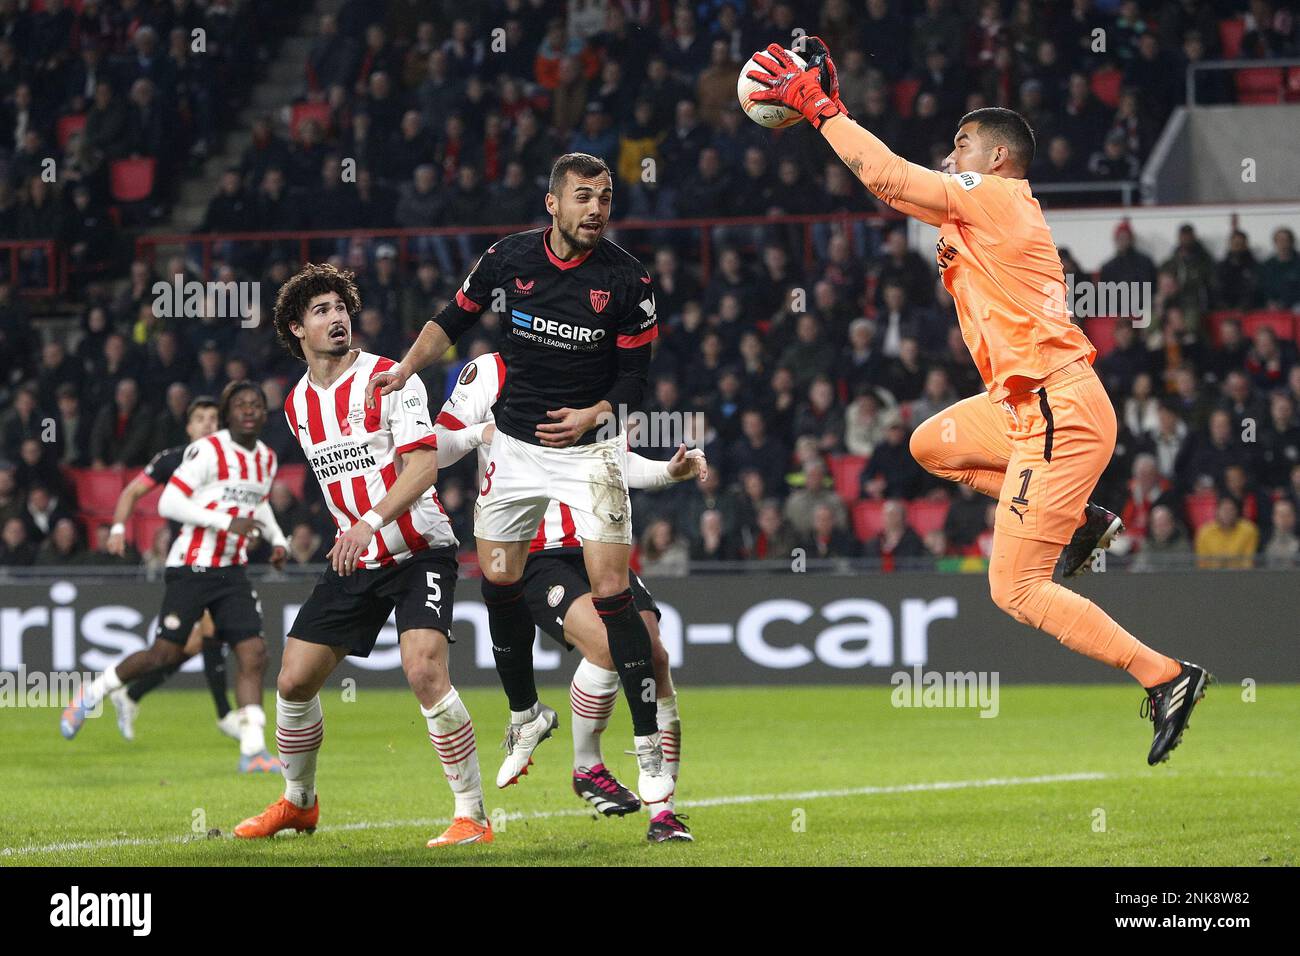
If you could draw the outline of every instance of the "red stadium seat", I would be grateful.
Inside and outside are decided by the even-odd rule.
[[[291,114],[290,127],[290,132],[293,139],[297,140],[299,136],[299,130],[302,123],[308,120],[314,120],[320,128],[323,135],[329,131],[331,124],[331,112],[329,104],[324,102],[300,102],[293,105]]]
[[[920,80],[907,78],[900,80],[895,84],[892,93],[894,107],[899,116],[905,119],[912,117],[914,102],[920,88]]]
[[[1282,68],[1272,68],[1263,67],[1239,70],[1234,74],[1238,104],[1274,104],[1282,101],[1283,73]]]
[[[1123,73],[1117,69],[1103,69],[1092,74],[1090,84],[1093,95],[1106,106],[1113,108],[1117,106],[1122,85]]]
[[[1186,518],[1194,533],[1203,525],[1214,519],[1217,502],[1217,495],[1213,492],[1199,492],[1186,497]]]
[[[837,495],[847,503],[852,503],[860,498],[860,476],[868,461],[865,456],[845,455],[837,455],[830,458],[830,470]]]
[[[302,464],[292,464],[288,465],[281,465],[278,469],[276,476],[276,483],[282,483],[287,484],[295,497],[301,500],[304,492],[306,465]]]
[[[1221,345],[1221,329],[1224,322],[1230,319],[1242,320],[1243,314],[1241,310],[1217,310],[1209,314],[1206,320],[1211,342],[1216,346]]]
[[[148,199],[153,192],[156,169],[156,159],[147,157],[113,160],[110,169],[110,190],[112,197],[116,202],[127,203],[139,202]]]
[[[111,518],[117,500],[126,483],[126,477],[123,472],[109,469],[67,469],[76,490],[79,509],[84,514],[100,516]]]
[[[1248,338],[1252,337],[1259,328],[1266,326],[1273,328],[1280,340],[1285,341],[1292,340],[1295,336],[1295,316],[1290,311],[1278,310],[1261,310],[1248,313],[1242,318],[1242,328],[1244,336]]]
[[[1238,17],[1221,20],[1218,25],[1220,42],[1224,59],[1234,59],[1240,56],[1245,29],[1244,20]]]
[[[910,502],[907,506],[907,522],[918,535],[923,536],[932,531],[941,530],[944,525],[949,506],[947,501],[939,501],[919,500]]]
[[[1114,348],[1115,330],[1116,323],[1121,320],[1113,318],[1091,318],[1083,320],[1083,329],[1087,337],[1098,350],[1098,359],[1106,357]]]
[[[884,501],[879,499],[867,499],[856,502],[852,507],[851,516],[853,532],[860,541],[866,541],[878,536],[883,528],[883,513]]]
[[[1291,67],[1287,72],[1285,92],[1285,98],[1287,102],[1296,102],[1300,101],[1300,67]]]
[[[60,117],[57,123],[57,141],[60,149],[66,148],[68,141],[73,134],[81,131],[85,127],[87,116],[84,112],[79,114],[71,114]]]
[[[167,528],[168,520],[154,516],[145,516],[137,515],[132,520],[130,539],[130,543],[142,554],[151,548],[154,536],[159,528]]]

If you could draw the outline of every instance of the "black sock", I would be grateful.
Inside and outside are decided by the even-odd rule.
[[[172,666],[154,671],[130,682],[127,691],[127,696],[137,704],[143,696],[159,686],[180,668],[181,663]]]
[[[606,626],[611,657],[621,682],[631,711],[634,735],[647,736],[657,733],[657,698],[650,636],[636,607],[630,588],[618,594],[608,597],[593,597],[593,605]]]
[[[509,702],[510,710],[517,712],[526,711],[538,702],[533,664],[532,651],[535,633],[535,625],[525,600],[522,580],[508,585],[498,585],[484,578],[482,584],[482,594],[488,613],[492,647],[496,668]]]
[[[204,674],[217,711],[218,720],[224,719],[231,710],[227,695],[227,686],[224,650],[220,641],[213,639],[204,639],[202,643]]]

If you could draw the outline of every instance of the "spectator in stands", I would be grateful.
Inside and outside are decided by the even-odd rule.
[[[74,511],[61,501],[58,495],[42,484],[37,483],[30,486],[27,491],[25,518],[27,525],[27,536],[32,543],[38,545],[46,539],[56,524],[63,518],[75,518]]]
[[[134,379],[125,378],[117,383],[113,403],[103,407],[96,419],[91,438],[91,456],[95,467],[143,466],[149,460],[152,417],[147,407],[140,403],[137,384]]]
[[[956,487],[956,493],[949,503],[943,527],[944,539],[960,553],[969,554],[976,545],[976,540],[984,528],[985,523],[984,516],[988,500],[971,486],[958,483]]]
[[[861,546],[839,521],[835,509],[825,504],[819,504],[812,510],[811,527],[802,544],[808,558],[816,560],[822,559],[854,557],[861,553]]]
[[[900,340],[899,353],[887,365],[882,383],[890,392],[895,400],[901,405],[920,399],[924,387],[928,370],[922,359],[919,342],[915,337],[905,336]]]
[[[908,405],[909,420],[914,426],[941,412],[957,401],[958,397],[950,385],[946,371],[939,367],[932,367],[926,372],[925,383],[921,396]]]
[[[1134,240],[1134,231],[1126,218],[1116,228],[1114,232],[1115,255],[1102,265],[1099,276],[1100,282],[1143,283],[1149,288],[1154,289],[1157,276],[1157,271],[1153,260],[1135,247]]]
[[[808,400],[802,404],[795,417],[794,436],[811,435],[816,437],[820,450],[826,454],[834,453],[841,446],[845,423],[843,412],[836,406],[834,385],[828,376],[817,376],[808,388]]]
[[[1170,505],[1158,504],[1151,509],[1148,517],[1147,534],[1131,567],[1133,571],[1146,572],[1179,567],[1192,556],[1192,549],[1182,528],[1176,519]]]
[[[1159,427],[1159,402],[1154,394],[1152,376],[1145,371],[1134,377],[1131,394],[1124,400],[1123,409],[1124,423],[1133,435],[1142,438],[1155,433]]]
[[[1230,464],[1225,469],[1220,493],[1231,496],[1238,504],[1242,517],[1259,524],[1261,516],[1259,497],[1255,491],[1246,468],[1239,464]]]
[[[321,536],[317,534],[310,523],[304,521],[294,525],[289,538],[288,557],[290,562],[299,565],[316,564],[325,561],[325,552]]]
[[[892,281],[897,281],[905,290],[907,302],[921,306],[930,304],[932,300],[934,264],[921,258],[919,253],[909,248],[905,229],[900,227],[893,230],[886,236],[884,252],[872,265],[871,271],[877,280],[878,295],[876,306],[884,306],[884,289]]]
[[[1156,414],[1156,426],[1149,436],[1150,447],[1157,464],[1157,470],[1162,477],[1172,481],[1176,476],[1175,467],[1186,441],[1188,433],[1187,425],[1179,418],[1175,405],[1166,398],[1158,404]]]
[[[163,406],[154,417],[152,435],[148,451],[151,456],[170,448],[189,444],[190,439],[186,430],[187,410],[192,396],[188,388],[183,382],[175,381],[165,387],[165,400]]]
[[[1254,556],[1258,548],[1259,534],[1257,526],[1241,516],[1237,502],[1229,495],[1221,495],[1218,500],[1214,520],[1206,523],[1197,532],[1195,538],[1195,551],[1199,568],[1249,568],[1254,566]]]
[[[888,498],[908,499],[916,496],[924,485],[924,473],[911,454],[907,441],[907,431],[901,422],[891,422],[886,431],[885,441],[875,446],[871,459],[863,471],[861,481],[862,497],[875,499]]]
[[[1264,488],[1286,488],[1291,470],[1300,460],[1300,423],[1295,412],[1295,403],[1287,393],[1279,390],[1270,395],[1270,413],[1267,423],[1262,426],[1259,433],[1260,462],[1259,467],[1260,483]]]
[[[1111,395],[1126,395],[1131,391],[1133,382],[1139,374],[1150,371],[1150,361],[1146,349],[1141,343],[1131,322],[1121,320],[1114,323],[1114,343],[1111,352],[1095,363],[1098,373]]]
[[[813,526],[813,511],[821,506],[831,509],[835,517],[836,524],[842,527],[847,525],[847,513],[843,503],[834,491],[824,463],[819,457],[807,462],[797,478],[799,486],[788,496],[784,510],[785,519],[796,534],[805,537],[811,533]]]
[[[214,340],[209,340],[202,343],[198,351],[198,364],[188,384],[192,393],[216,396],[220,394],[226,383],[227,379],[222,369],[222,351]]]
[[[885,568],[890,571],[896,568],[894,562],[900,559],[906,561],[922,557],[926,554],[924,545],[914,530],[907,524],[905,503],[900,500],[885,500],[882,510],[882,528],[880,534],[866,543],[865,552],[869,557],[878,557],[886,560]]]
[[[1266,308],[1300,310],[1300,258],[1296,254],[1294,233],[1290,228],[1282,227],[1275,230],[1272,238],[1274,254],[1260,265],[1258,271],[1258,289],[1259,299]]]
[[[1223,261],[1219,263],[1216,272],[1217,305],[1221,308],[1236,309],[1246,309],[1255,305],[1258,297],[1258,264],[1250,248],[1247,233],[1238,229],[1231,233],[1228,250]]]
[[[1240,429],[1241,440],[1245,442],[1248,428],[1250,436],[1263,423],[1267,414],[1267,409],[1263,401],[1254,391],[1250,377],[1242,370],[1235,370],[1228,373],[1223,383],[1222,394],[1219,405],[1228,411],[1236,428]]]
[[[80,539],[80,531],[74,518],[66,514],[57,520],[48,536],[38,549],[33,564],[40,566],[67,566],[81,563],[85,550]]]
[[[33,565],[36,555],[36,550],[28,537],[25,523],[20,518],[14,517],[5,521],[0,530],[0,567],[21,567]]]
[[[784,519],[780,505],[775,499],[769,499],[760,505],[757,515],[756,525],[749,537],[747,549],[749,558],[760,561],[790,561],[794,551],[799,545],[799,540]]]
[[[739,555],[738,547],[726,530],[721,514],[715,510],[706,510],[700,516],[698,529],[691,543],[689,557],[691,561],[727,561],[736,560]]]
[[[1209,310],[1214,277],[1214,264],[1209,252],[1197,236],[1193,225],[1186,223],[1179,228],[1177,245],[1171,257],[1161,265],[1161,271],[1170,271],[1178,281],[1183,308],[1190,310],[1195,309],[1199,315]]]
[[[1274,327],[1261,325],[1256,330],[1252,338],[1252,344],[1246,356],[1244,370],[1250,377],[1257,388],[1267,391],[1279,388],[1285,385],[1290,368],[1296,364],[1296,352],[1294,343],[1290,341],[1280,341]]]
[[[1295,568],[1300,566],[1300,539],[1296,532],[1296,508],[1294,502],[1288,498],[1282,498],[1274,503],[1272,511],[1272,528],[1267,542],[1262,550],[1265,566],[1272,568]]]
[[[1112,130],[1105,138],[1102,149],[1093,153],[1088,160],[1088,172],[1092,179],[1102,181],[1131,181],[1137,178],[1139,167],[1136,157],[1129,151],[1128,138],[1123,132]]]
[[[656,519],[649,524],[642,536],[640,544],[642,571],[646,576],[683,576],[687,573],[690,553],[687,543],[678,539],[671,523],[663,519]]]
[[[77,468],[88,465],[92,422],[89,415],[83,413],[76,385],[65,383],[56,390],[57,415],[55,421],[56,449],[58,465]]]
[[[1090,156],[1101,147],[1109,119],[1105,108],[1092,93],[1087,75],[1081,72],[1073,72],[1068,80],[1066,101],[1057,119],[1058,136],[1066,138],[1081,156]]]
[[[38,389],[35,383],[26,383],[17,390],[13,402],[13,406],[5,417],[3,425],[3,442],[0,447],[5,458],[16,459],[23,441],[28,438],[41,439],[44,428],[43,422],[44,416],[38,405]]]
[[[1122,510],[1121,515],[1131,539],[1139,543],[1146,536],[1151,511],[1157,506],[1162,504],[1172,507],[1176,505],[1176,498],[1172,493],[1172,483],[1161,476],[1154,455],[1142,452],[1134,458],[1128,497]]]
[[[1061,135],[1056,135],[1049,140],[1046,151],[1034,172],[1034,182],[1039,183],[1053,183],[1076,182],[1085,178],[1084,172],[1079,162],[1069,139]],[[1056,193],[1047,194],[1053,204],[1064,204]]]

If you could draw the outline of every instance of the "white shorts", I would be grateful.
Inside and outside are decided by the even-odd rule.
[[[585,540],[628,545],[632,543],[630,501],[623,467],[625,435],[586,445],[552,448],[525,442],[498,431],[494,437],[475,508],[475,538],[503,542],[532,540],[551,500],[569,506],[578,536]]]

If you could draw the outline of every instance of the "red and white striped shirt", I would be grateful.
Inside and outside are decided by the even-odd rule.
[[[365,390],[371,377],[394,366],[393,360],[359,350],[353,363],[328,389],[310,382],[310,373],[305,374],[286,398],[285,411],[290,429],[294,432],[317,479],[340,534],[346,531],[387,494],[400,472],[400,457],[418,447],[437,448],[425,387],[417,376],[411,376],[402,390],[380,397],[372,410],[365,407]],[[371,570],[408,559],[414,552],[458,543],[432,486],[408,510],[379,530],[360,559],[360,566]]]
[[[169,481],[167,490],[182,493],[192,505],[238,517],[254,517],[266,525],[268,538],[275,545],[282,537],[266,502],[277,470],[277,460],[273,451],[259,440],[252,451],[235,442],[226,428],[189,445]],[[169,552],[166,567],[227,567],[247,564],[247,538],[226,531],[185,521]]]

